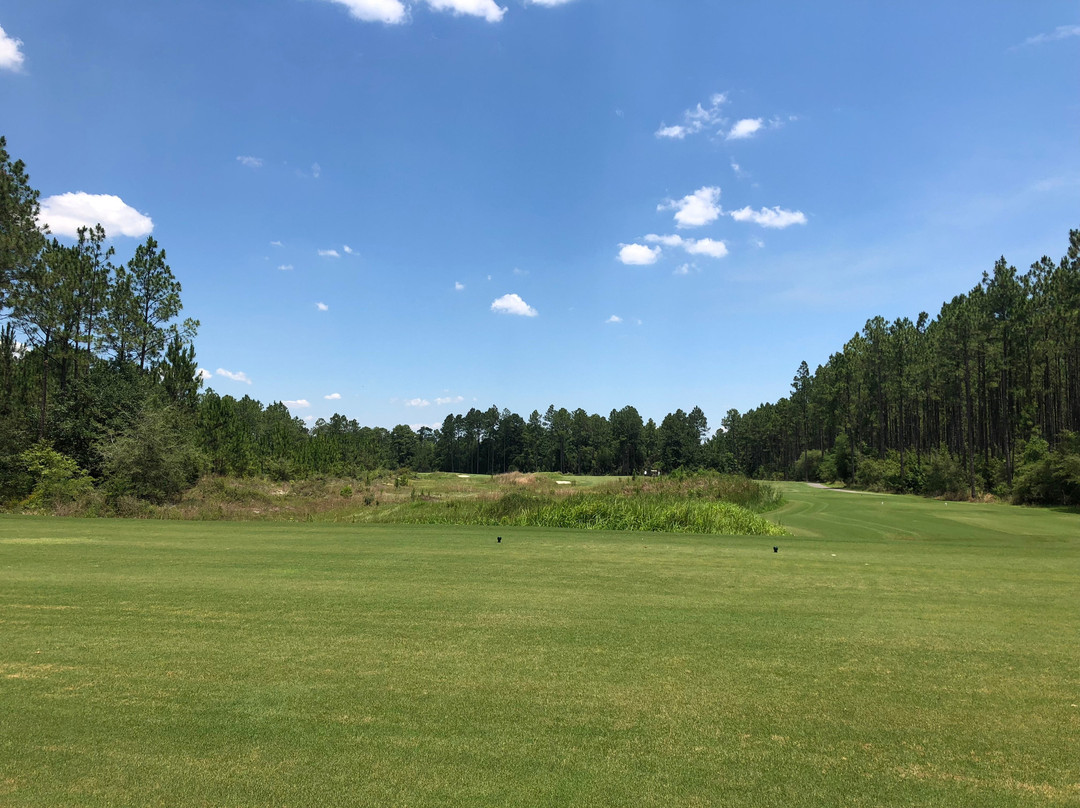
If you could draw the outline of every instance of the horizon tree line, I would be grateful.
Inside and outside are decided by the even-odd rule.
[[[1026,501],[1080,501],[1080,236],[1072,230],[1066,255],[1058,261],[1043,257],[1022,275],[1002,257],[972,290],[943,305],[937,317],[872,318],[836,353],[812,372],[804,360],[793,378],[790,395],[741,413],[729,409],[714,435],[701,408],[679,409],[655,423],[629,405],[604,415],[552,406],[525,416],[494,406],[446,416],[440,428],[369,427],[338,413],[309,427],[280,401],[269,404],[201,390],[192,342],[199,322],[181,319],[181,290],[161,247],[151,236],[122,264],[101,226],[81,228],[72,243],[63,243],[38,226],[38,198],[22,162],[11,159],[0,136],[0,395],[0,500],[15,501],[35,486],[32,468],[67,462],[113,492],[161,500],[176,496],[203,473],[293,478],[320,475],[356,476],[379,469],[495,474],[512,471],[634,475],[644,470],[708,469],[765,478],[839,480],[870,487],[938,494],[1020,491]]]

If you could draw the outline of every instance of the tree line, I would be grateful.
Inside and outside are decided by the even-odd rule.
[[[793,378],[790,395],[742,413],[730,409],[713,435],[700,407],[668,413],[658,424],[629,405],[604,415],[550,406],[523,416],[495,406],[447,416],[439,428],[369,427],[338,413],[309,427],[279,402],[269,404],[201,389],[192,341],[199,322],[181,319],[181,288],[160,245],[150,237],[121,263],[101,226],[80,229],[72,243],[62,243],[38,225],[39,203],[23,163],[10,157],[0,136],[0,492],[0,503],[74,495],[92,485],[110,495],[161,501],[176,497],[203,474],[268,476],[280,480],[318,476],[360,476],[380,468],[494,474],[512,471],[600,475],[703,468],[758,477],[837,481],[881,489],[973,496],[985,491],[1033,502],[1080,503],[1080,231],[1070,232],[1068,252],[1059,262],[1044,257],[1023,274],[1001,258],[973,289],[945,304],[936,318],[874,318],[813,373],[804,361]]]
[[[1072,230],[1065,256],[1056,261],[1044,256],[1022,274],[1002,257],[974,288],[944,304],[936,317],[921,312],[915,319],[875,317],[812,374],[804,361],[793,379],[790,395],[741,414],[732,410],[723,421],[725,447],[739,470],[756,475],[856,482],[866,487],[934,494],[965,494],[971,497],[988,492],[1026,502],[1080,503],[1080,230]]]
[[[31,186],[25,165],[8,154],[6,141],[0,136],[0,425],[0,501],[15,502],[69,495],[97,486],[113,496],[133,496],[160,502],[177,496],[203,474],[263,475],[282,480],[320,475],[357,476],[379,469],[439,470],[491,474],[514,470],[596,474],[636,474],[644,469],[708,466],[701,444],[709,428],[700,407],[670,414],[658,425],[629,406],[605,416],[551,406],[526,418],[494,406],[447,417],[440,428],[368,427],[339,414],[308,427],[279,401],[266,406],[250,397],[236,398],[201,388],[192,342],[199,322],[182,319],[181,286],[169,266],[165,250],[150,237],[123,263],[99,226],[81,228],[72,243],[63,243],[38,225],[39,193]]]

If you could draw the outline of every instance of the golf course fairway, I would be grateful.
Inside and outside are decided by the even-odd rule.
[[[543,529],[0,518],[0,805],[7,806],[918,806],[1080,806],[1080,516],[1073,513],[822,490],[789,482],[784,507],[768,515],[793,535],[777,538],[680,535]]]

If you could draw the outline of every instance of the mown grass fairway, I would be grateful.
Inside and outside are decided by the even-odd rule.
[[[433,805],[1021,806],[1080,805],[1080,516],[786,487],[790,503],[774,516],[797,536],[777,539],[511,529],[479,528],[0,519],[0,803],[6,806],[107,805]]]

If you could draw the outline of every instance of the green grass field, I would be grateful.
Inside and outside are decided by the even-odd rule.
[[[787,505],[770,516],[795,535],[780,539],[503,528],[0,518],[0,806],[250,805],[495,806],[1031,806],[1080,804],[1080,515],[819,490],[786,484]]]

